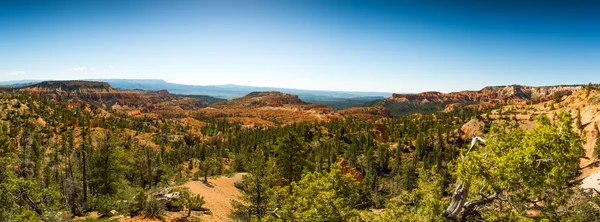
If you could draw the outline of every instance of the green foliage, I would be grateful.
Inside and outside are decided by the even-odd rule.
[[[560,103],[562,99],[562,94],[560,93],[554,93],[553,96],[553,100],[551,100],[555,103]]]
[[[205,204],[204,197],[201,197],[203,196],[197,194],[195,195],[186,190],[187,191],[182,191],[180,194],[180,198],[178,201],[181,205],[185,207],[188,211],[187,217],[191,217],[191,211],[194,210],[201,210],[202,206]]]
[[[298,181],[301,177],[303,168],[307,165],[307,146],[300,136],[292,132],[288,132],[284,137],[277,140],[277,152],[278,156],[277,161],[277,165],[280,169],[280,172],[283,178],[285,178],[290,184],[294,181]],[[294,189],[290,187],[290,193]]]
[[[249,220],[250,217],[254,216],[258,218],[263,218],[267,211],[268,211],[267,206],[270,195],[269,190],[271,185],[275,180],[276,175],[274,171],[275,167],[275,161],[266,159],[264,151],[262,149],[258,149],[253,152],[248,154],[248,158],[245,162],[246,167],[248,170],[248,174],[243,176],[243,182],[235,186],[243,189],[241,191],[243,195],[242,199],[249,204],[245,205],[236,201],[233,202],[234,210],[232,217],[239,220]]]
[[[218,158],[216,157],[209,157],[204,160],[200,162],[200,169],[203,174],[204,182],[208,182],[208,176],[215,173],[219,168],[219,166],[217,165],[221,164]]]
[[[18,209],[14,208],[14,204],[18,199],[19,185],[20,181],[17,175],[11,167],[16,164],[17,157],[14,152],[14,148],[10,138],[7,134],[7,127],[0,125],[0,221],[11,221],[16,220],[17,215],[19,215]]]
[[[443,178],[435,172],[437,171],[434,167],[432,170],[423,172],[418,179],[418,188],[408,191],[402,191],[401,194],[389,200],[389,201],[386,205],[386,210],[383,214],[372,215],[364,213],[358,217],[365,221],[444,221],[445,219],[441,215],[448,202],[443,199],[443,188],[442,184]]]
[[[499,203],[503,209],[513,209],[508,211],[483,210],[483,216],[502,217],[515,212],[524,212],[534,203],[544,200],[544,205],[538,207],[543,209],[544,216],[553,217],[552,212],[556,212],[557,208],[566,194],[565,189],[569,181],[575,177],[578,169],[579,157],[583,155],[582,141],[577,133],[572,131],[570,127],[572,121],[569,115],[564,112],[558,115],[559,121],[557,125],[551,125],[549,119],[545,116],[538,116],[537,124],[532,130],[524,131],[519,128],[514,128],[507,132],[505,125],[495,126],[487,137],[487,143],[476,151],[462,154],[466,157],[457,161],[455,175],[458,181],[464,181],[470,188],[469,197],[477,199],[481,195],[488,195],[496,193],[503,197],[507,201],[500,201]]]
[[[294,193],[290,194],[286,191],[287,187],[277,188],[273,190],[272,201],[280,206],[280,210],[276,212],[281,216],[283,220],[292,221],[300,220],[315,221],[346,221],[357,215],[354,209],[360,202],[360,197],[359,193],[360,189],[359,183],[355,179],[349,175],[343,174],[341,168],[338,164],[333,164],[329,173],[325,173],[311,172],[304,174],[300,181],[292,183]]]
[[[16,219],[16,221],[25,222],[36,222],[40,220],[39,216],[33,211],[28,210],[24,210]]]
[[[141,189],[140,190],[136,195],[134,198],[134,204],[132,209],[131,210],[132,213],[135,214],[145,209],[147,209],[146,208],[148,204],[148,196],[145,190]]]
[[[187,181],[195,169],[199,178],[234,172],[246,172],[242,183],[235,184],[243,194],[241,202],[234,203],[233,218],[243,221],[262,220],[277,220],[271,212],[279,206],[277,213],[287,220],[348,221],[439,221],[456,182],[469,181],[469,201],[498,191],[502,199],[464,214],[461,220],[524,220],[523,212],[532,205],[529,201],[544,200],[541,219],[557,220],[566,213],[560,207],[570,195],[563,189],[576,172],[581,140],[569,129],[566,115],[561,115],[557,125],[551,125],[550,120],[541,118],[534,130],[524,131],[507,125],[493,126],[484,137],[489,141],[468,153],[459,149],[466,144],[459,131],[462,125],[480,113],[474,111],[398,116],[373,121],[348,117],[336,120],[273,126],[262,129],[247,129],[236,123],[227,122],[215,117],[191,116],[207,124],[198,129],[182,124],[180,120],[168,117],[156,118],[145,116],[132,117],[110,110],[110,115],[101,109],[82,104],[62,104],[22,95],[0,96],[0,100],[10,102],[2,103],[0,135],[0,221],[39,220],[59,220],[94,210],[128,212],[134,215],[143,211],[148,217],[161,218],[165,209],[164,203],[149,200],[145,190],[157,190],[175,181]],[[203,201],[201,196],[184,196],[181,204],[190,210]],[[192,131],[200,131],[203,136],[224,139],[208,140],[184,136]],[[419,107],[424,112],[432,112],[444,107]],[[415,111],[415,107],[397,107],[397,111]],[[45,128],[37,123],[38,118],[46,122]],[[32,203],[24,201],[23,194],[27,194]],[[373,208],[381,208],[378,213],[370,213]],[[582,205],[580,212],[591,210]],[[585,218],[569,214],[575,220]],[[272,122],[282,122],[275,117]],[[389,138],[380,138],[385,133]],[[359,184],[351,175],[359,179]]]
[[[117,133],[109,133],[105,137],[99,141],[99,146],[97,151],[92,153],[91,158],[91,175],[90,186],[96,187],[94,194],[104,195],[106,194],[110,195],[117,194],[124,184],[124,175],[126,171],[126,166],[123,164],[126,156],[122,148],[119,143],[119,138]]]
[[[116,210],[118,209],[118,205],[115,198],[114,198],[109,195],[101,195],[93,199],[95,200],[94,201],[95,209],[99,214],[103,215],[107,215],[111,210]]]
[[[160,201],[156,200],[150,200],[147,204],[144,210],[144,215],[146,218],[153,219],[160,219],[162,220],[165,213],[165,204]]]
[[[600,221],[600,197],[596,196],[589,200],[585,200],[580,203],[572,208],[564,218],[561,218],[561,221],[569,222],[590,221]]]

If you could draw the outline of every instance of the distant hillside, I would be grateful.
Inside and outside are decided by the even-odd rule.
[[[309,104],[299,99],[297,95],[295,95],[274,91],[267,92],[252,92],[247,95],[243,97],[238,98],[216,103],[211,106],[216,107],[268,107],[280,107],[286,104],[299,105],[306,105]]]
[[[0,82],[0,86],[3,87],[10,87],[14,88],[26,86],[41,82],[45,81],[43,80],[15,80],[13,81],[8,81]]]
[[[189,85],[170,83],[163,80],[147,79],[94,79],[88,81],[93,81],[106,82],[115,89],[130,90],[140,89],[141,90],[167,90],[172,93],[182,95],[202,95],[205,97],[196,97],[202,99],[209,103],[219,102],[222,99],[230,99],[242,97],[252,92],[261,91],[277,91],[290,94],[298,95],[300,99],[312,103],[321,104],[329,106],[336,110],[360,106],[365,103],[370,101],[382,99],[390,96],[392,93],[370,92],[355,92],[337,91],[315,90],[292,89],[286,88],[261,87],[234,85],[230,84],[226,85]],[[19,81],[0,82],[0,86],[22,87],[40,82],[39,80],[23,80]]]
[[[496,86],[486,87],[478,91],[463,91],[450,93],[430,92],[426,92],[415,94],[394,94],[390,97],[380,100],[367,103],[364,106],[382,106],[389,109],[395,115],[405,115],[415,113],[430,113],[444,111],[450,111],[460,109],[484,109],[491,108],[498,104],[534,104],[550,100],[555,96],[571,95],[575,91],[581,89],[581,86],[550,86],[536,87],[516,85],[508,86]]]
[[[303,100],[310,103],[319,104],[325,105],[335,110],[341,110],[350,108],[354,107],[358,107],[365,106],[365,104],[373,104],[384,98],[381,97],[364,97],[342,98],[335,98],[331,99],[323,98],[314,98],[310,97],[308,98],[304,97]]]
[[[60,89],[66,91],[90,90],[105,91],[109,91],[113,90],[109,84],[105,82],[83,81],[74,80],[72,81],[46,81],[27,86],[24,88],[31,88],[54,89]]]
[[[226,101],[226,99],[223,99],[210,96],[204,95],[188,95],[176,94],[183,97],[196,98],[201,99],[205,101],[209,104],[212,104],[218,102]]]
[[[114,89],[107,82],[85,81],[74,80],[76,81],[46,81],[18,88],[8,88],[7,91],[15,93],[21,93],[28,94],[58,102],[67,103],[75,103],[82,101],[107,109],[138,109],[144,111],[151,111],[156,112],[160,111],[164,114],[174,113],[178,110],[190,110],[205,107],[209,104],[201,99],[192,97],[175,95],[166,90],[147,91],[141,90],[122,90]]]
[[[285,93],[298,95],[300,99],[314,103],[329,105],[338,103],[347,105],[333,105],[334,108],[345,108],[361,104],[365,102],[378,99],[382,99],[391,95],[391,93],[369,92],[354,92],[336,91],[314,90],[293,89],[285,88],[263,87],[246,86],[227,84],[229,85],[189,85],[170,83],[163,80],[147,80],[143,79],[139,80],[117,79],[100,79],[96,80],[108,83],[115,88],[120,89],[132,89],[155,90],[165,89],[177,94],[194,95],[205,95],[225,99],[229,99],[242,97],[252,92],[261,91],[277,91]]]

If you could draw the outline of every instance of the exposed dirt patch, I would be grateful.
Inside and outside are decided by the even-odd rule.
[[[597,190],[600,191],[600,172],[598,172],[591,174],[591,175],[584,178],[581,185],[582,188],[592,188]]]
[[[237,181],[242,181],[243,173],[238,173],[231,177],[221,177],[213,179],[209,178],[207,184],[202,181],[191,181],[184,184],[183,186],[188,188],[194,194],[199,194],[203,196],[206,203],[203,207],[210,209],[213,215],[204,215],[201,217],[203,221],[230,221],[232,220],[228,217],[233,208],[231,204],[231,200],[239,200],[240,192],[233,184]]]
[[[472,119],[461,127],[461,131],[463,132],[463,139],[467,139],[473,136],[479,136],[483,135],[483,129],[485,125],[485,123],[475,118],[473,119]]]

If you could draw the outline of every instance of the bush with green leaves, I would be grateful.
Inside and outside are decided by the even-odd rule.
[[[101,195],[94,198],[95,211],[96,210],[99,214],[104,215],[108,215],[111,210],[117,210],[122,207],[118,206],[117,200],[109,195]]]
[[[148,196],[145,190],[141,189],[140,189],[138,193],[135,195],[134,199],[134,203],[130,211],[130,213],[135,215],[136,214],[145,209],[148,203]]]
[[[461,191],[464,196],[452,196],[458,201],[467,201],[453,207],[456,213],[446,212],[450,217],[454,216],[478,214],[486,220],[509,220],[526,218],[525,212],[533,208],[541,210],[540,218],[554,219],[565,212],[559,212],[559,207],[563,205],[570,193],[568,189],[569,181],[574,180],[578,172],[580,157],[585,155],[579,134],[571,129],[572,121],[570,114],[563,112],[557,116],[558,120],[554,125],[546,115],[537,116],[537,125],[532,129],[526,131],[519,128],[509,128],[504,124],[492,127],[490,134],[486,138],[486,143],[468,152],[463,152],[463,158],[458,158],[455,164],[455,174],[457,181],[455,193]],[[492,204],[497,207],[491,208],[482,207]]]
[[[273,190],[275,193],[271,195],[272,199],[268,212],[274,210],[278,205],[280,209],[276,212],[283,220],[296,221],[300,220],[313,221],[347,221],[356,216],[354,209],[360,202],[360,184],[352,176],[343,173],[339,164],[333,164],[329,173],[311,172],[304,174],[300,180],[291,184],[294,192],[290,195],[288,187],[281,187]],[[269,214],[269,218],[275,215]]]
[[[573,206],[565,217],[560,220],[562,221],[574,222],[587,221],[600,221],[600,197],[596,196],[589,199],[585,199],[575,206]]]
[[[163,202],[156,200],[150,200],[147,204],[144,210],[144,215],[146,218],[153,219],[163,219],[163,217],[165,213],[165,205]]]
[[[197,210],[202,210],[202,207],[205,203],[204,197],[200,195],[196,194],[195,195],[190,193],[190,192],[186,190],[181,192],[180,197],[178,201],[181,205],[187,209],[188,213],[187,212],[187,217],[191,217],[191,211],[194,210],[199,211]]]

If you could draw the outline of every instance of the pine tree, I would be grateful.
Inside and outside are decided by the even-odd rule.
[[[241,220],[247,219],[248,213],[260,219],[264,217],[267,210],[267,205],[270,198],[268,190],[275,179],[275,163],[264,155],[267,154],[261,149],[259,148],[247,154],[245,164],[248,170],[248,174],[243,177],[242,185],[246,188],[241,190],[243,195],[242,199],[249,204],[248,205],[244,205],[238,202],[233,201],[234,211],[234,217]]]
[[[199,210],[206,203],[203,196],[196,194],[197,195],[192,194],[187,190],[183,190],[185,191],[181,192],[180,197],[178,201],[181,205],[187,209],[187,217],[191,217],[191,211],[194,210]]]
[[[283,221],[350,221],[355,216],[354,207],[359,204],[360,198],[360,185],[352,176],[342,173],[340,165],[336,163],[331,168],[330,172],[326,173],[313,172],[309,172],[303,175],[301,180],[293,184],[295,192],[292,194],[287,193],[284,188],[275,189],[273,199],[280,205],[280,209],[277,213]],[[268,217],[269,221],[277,220],[278,218]]]
[[[124,153],[119,145],[119,138],[116,133],[109,133],[97,143],[99,143],[97,151],[94,152],[91,158],[92,166],[90,167],[91,171],[91,175],[90,186],[96,188],[94,193],[102,195],[106,194],[110,195],[115,194],[123,187],[125,168],[123,164]]]
[[[220,163],[217,157],[213,156],[209,156],[204,160],[200,162],[200,168],[203,173],[204,181],[204,182],[208,182],[208,177],[210,174],[214,174],[217,168],[217,165],[220,164]]]
[[[307,163],[306,159],[307,157],[307,146],[303,140],[297,134],[293,132],[289,132],[282,138],[278,140],[277,147],[277,165],[280,169],[281,176],[288,182],[288,185],[295,181],[298,181],[301,177],[302,171]],[[293,193],[291,185],[288,192]]]
[[[16,162],[17,157],[14,152],[14,147],[10,137],[7,134],[8,129],[4,125],[0,124],[0,221],[7,221],[16,220],[17,210],[14,206],[17,200],[18,186],[17,182],[18,182],[17,176],[12,167]]]

